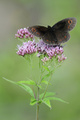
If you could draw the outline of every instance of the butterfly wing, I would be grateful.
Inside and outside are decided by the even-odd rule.
[[[53,26],[52,25],[52,29],[56,29],[65,31],[69,31],[73,29],[75,27],[76,23],[76,18],[72,18],[74,17],[70,18],[67,18],[60,21]]]
[[[45,43],[50,44],[56,45],[57,44],[56,35],[55,34],[52,30],[48,29],[48,30],[44,36],[42,38]]]
[[[71,30],[75,27],[76,23],[76,18],[67,18],[65,19],[64,19],[55,24],[52,28],[55,33],[57,39],[57,43],[60,44],[65,42],[69,40],[70,38],[69,30],[70,31]]]
[[[28,27],[28,31],[33,34],[34,36],[42,38],[44,42],[48,44],[53,44],[54,43],[53,37],[54,37],[54,39],[57,40],[55,39],[55,34],[52,32],[52,28],[49,26],[49,27],[44,27],[44,26],[32,26],[32,27]],[[54,35],[54,36],[53,36]]]
[[[40,26],[31,26],[33,27],[29,27],[28,30],[28,31],[34,35],[34,36],[42,38],[44,42],[48,44],[52,44],[53,35],[51,31],[49,30],[52,29],[50,26],[50,29],[48,27]]]
[[[60,44],[66,42],[70,39],[70,35],[69,32],[56,30],[55,33],[57,40],[57,44]]]
[[[48,44],[59,45],[62,43],[63,43],[69,40],[70,38],[70,36],[69,31],[73,29],[75,27],[76,23],[76,18],[68,18],[64,19],[60,21],[53,26],[52,27],[48,26],[49,27],[39,26],[33,26],[28,28],[28,31],[34,35],[43,39],[44,42]]]
[[[34,35],[35,36],[42,38],[45,34],[47,32],[48,28],[43,26],[31,26],[33,27],[28,27],[28,31]]]

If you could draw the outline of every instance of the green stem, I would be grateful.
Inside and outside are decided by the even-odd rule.
[[[51,74],[49,81],[48,79],[48,84],[47,85],[43,96],[42,99],[44,99],[46,93],[50,82],[51,81],[52,73]]]
[[[36,106],[36,120],[39,120],[39,103],[37,103]]]
[[[36,120],[39,120],[39,103],[37,103],[36,106]],[[39,101],[39,86],[38,88],[37,97],[37,101]]]
[[[33,87],[34,98],[36,99],[36,95]]]

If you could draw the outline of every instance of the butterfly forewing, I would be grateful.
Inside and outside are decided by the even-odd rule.
[[[29,27],[28,30],[29,32],[38,37],[42,38],[45,34],[48,29],[46,27],[42,26],[31,26],[33,27]]]

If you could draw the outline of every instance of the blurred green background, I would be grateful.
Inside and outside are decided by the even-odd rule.
[[[29,71],[29,67],[26,63],[26,61],[16,54],[17,44],[22,44],[17,40],[16,40],[14,36],[18,29],[33,25],[45,25],[43,26],[51,25],[51,26],[60,20],[61,20],[68,17],[76,17],[77,19],[77,24],[73,31],[70,32],[71,37],[69,41],[66,44],[65,48],[64,49],[66,57],[67,55],[67,59],[62,65],[62,66],[57,69],[54,74],[52,80],[52,86],[50,86],[49,91],[57,92],[56,96],[61,98],[66,101],[70,103],[69,104],[65,104],[57,101],[52,101],[51,103],[52,107],[51,111],[49,108],[42,104],[40,108],[40,120],[80,120],[80,52],[80,1],[78,0],[4,0],[2,1],[0,0],[0,120],[35,120],[35,112],[36,106],[33,106],[33,107],[29,105],[30,99],[30,97],[24,90],[17,86],[13,84],[9,83],[2,79],[2,77],[5,77],[11,80],[15,81],[24,80],[31,75],[32,75],[36,73],[36,69],[33,74]],[[37,76],[33,76],[36,78],[37,80]]]

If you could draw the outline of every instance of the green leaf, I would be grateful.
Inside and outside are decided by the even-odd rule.
[[[36,85],[41,89],[42,89],[42,86],[40,85]]]
[[[35,105],[37,102],[37,100],[33,98],[31,98],[30,106],[31,105]]]
[[[42,81],[51,75],[51,73],[49,73],[47,74],[42,77]]]
[[[49,107],[50,109],[51,107],[50,100],[46,99],[43,99],[42,102],[43,103]]]
[[[24,89],[26,91],[33,97],[34,97],[34,94],[31,88],[28,86],[21,83],[15,82],[12,81],[3,77],[3,79],[14,84],[18,85]]]
[[[33,80],[30,80],[26,81],[19,81],[16,83],[24,83],[30,85],[36,85],[36,84]]]
[[[37,101],[36,99],[32,98],[31,99],[30,105],[34,105],[38,103],[39,104],[43,103],[42,102],[42,100]]]
[[[31,88],[28,86],[21,83],[17,83],[17,84],[30,94],[33,98],[34,96],[34,94]]]
[[[45,97],[50,96],[52,96],[56,94],[53,92],[46,92]],[[44,93],[43,93],[41,94],[40,95],[40,99],[43,97]]]
[[[16,84],[16,82],[10,80],[4,77],[3,78],[3,79],[11,83]]]
[[[49,68],[46,66],[42,66],[46,71],[50,72]]]
[[[69,103],[59,98],[55,97],[48,97],[43,99],[51,100],[55,100],[66,103]]]
[[[48,85],[48,81],[44,80],[42,80],[41,83],[43,83],[47,85]]]

